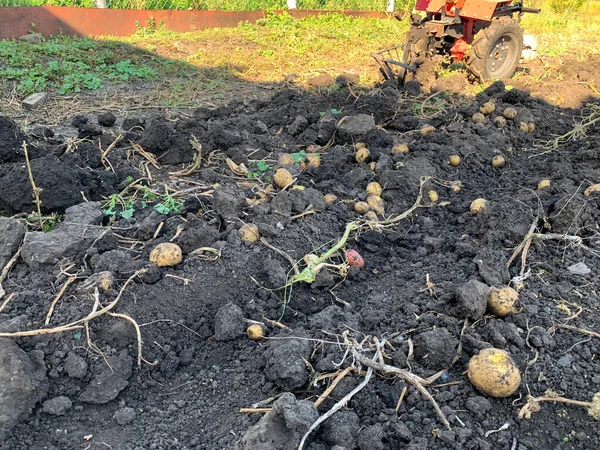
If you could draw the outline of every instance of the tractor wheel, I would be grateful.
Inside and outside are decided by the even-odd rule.
[[[507,79],[514,75],[521,56],[523,44],[523,31],[515,20],[507,18],[501,18],[491,22],[490,25],[478,32],[473,42],[466,60],[467,65],[472,75],[478,80]]]

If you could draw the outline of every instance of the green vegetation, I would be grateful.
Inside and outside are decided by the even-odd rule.
[[[183,201],[175,198],[169,194],[160,194],[156,193],[146,186],[136,186],[136,190],[132,195],[118,194],[113,194],[108,197],[102,208],[103,213],[108,216],[119,216],[126,219],[132,218],[137,208],[145,209],[150,203],[154,203],[153,208],[161,214],[167,215],[172,212],[177,213],[183,205]]]

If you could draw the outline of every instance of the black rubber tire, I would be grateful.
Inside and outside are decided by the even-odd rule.
[[[469,51],[466,61],[469,71],[475,79],[484,81],[498,79],[507,79],[513,76],[519,63],[523,46],[523,31],[515,20],[508,18],[500,18],[491,22],[488,26],[477,33]]]

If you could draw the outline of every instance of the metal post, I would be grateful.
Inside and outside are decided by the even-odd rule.
[[[106,0],[95,0],[96,6],[98,8],[106,9],[107,8],[107,4]]]
[[[287,5],[288,9],[297,9],[297,4],[296,0],[287,0]]]
[[[395,0],[388,0],[387,7],[387,12],[389,13],[394,12],[395,4]]]

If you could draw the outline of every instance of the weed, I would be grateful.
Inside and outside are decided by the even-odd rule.
[[[119,194],[111,194],[108,198],[108,200],[102,208],[104,214],[110,216],[114,216],[119,215],[123,218],[128,219],[132,218],[134,213],[134,203],[132,198],[126,198]]]
[[[155,205],[154,204],[154,209],[158,212],[162,214],[167,215],[172,212],[178,213],[184,202],[180,199],[176,199],[168,194],[164,194],[161,198],[161,202]]]
[[[249,169],[247,175],[248,178],[258,178],[262,177],[265,173],[271,169],[271,166],[266,162],[262,160],[259,161],[255,163],[257,164],[251,163],[249,163]],[[255,166],[256,170],[249,170],[253,168],[254,168]]]

